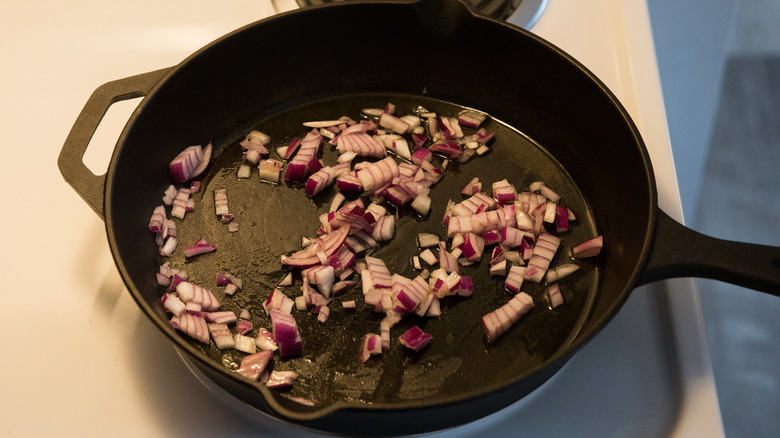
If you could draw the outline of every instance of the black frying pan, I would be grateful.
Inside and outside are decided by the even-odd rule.
[[[713,278],[775,294],[780,290],[780,252],[778,248],[717,240],[687,229],[659,210],[652,167],[641,137],[625,110],[607,88],[578,62],[544,40],[511,25],[480,16],[457,0],[421,0],[417,1],[355,2],[308,8],[259,21],[215,41],[176,66],[105,84],[88,101],[59,155],[61,173],[105,221],[111,251],[129,291],[150,319],[214,381],[245,402],[273,415],[320,430],[361,435],[417,433],[445,428],[478,419],[518,400],[546,381],[583,345],[605,326],[637,286],[666,278],[692,276]],[[393,330],[394,337],[416,322],[437,339],[421,355],[394,349],[361,366],[355,356],[362,333],[378,330],[378,318],[365,308],[353,314],[335,311],[325,326],[304,315],[298,318],[306,343],[301,357],[275,362],[277,369],[295,369],[301,376],[291,393],[316,401],[310,408],[235,375],[223,362],[223,353],[193,344],[170,328],[153,275],[162,260],[146,227],[152,210],[170,181],[166,165],[185,146],[213,141],[217,149],[199,200],[205,207],[189,215],[179,228],[184,244],[203,236],[221,249],[190,262],[174,256],[172,263],[187,267],[196,282],[213,283],[214,272],[229,269],[248,283],[234,299],[224,300],[226,309],[250,307],[257,325],[268,325],[259,304],[283,274],[277,255],[294,249],[302,235],[314,235],[317,214],[327,209],[328,193],[309,201],[300,187],[263,185],[253,179],[251,190],[233,177],[241,156],[237,144],[251,128],[264,130],[281,143],[306,132],[300,122],[349,115],[357,118],[360,108],[381,106],[392,101],[403,114],[420,105],[443,114],[470,107],[488,113],[498,137],[490,155],[450,169],[435,189],[436,203],[429,221],[399,213],[399,235],[376,255],[387,260],[393,271],[409,276],[414,235],[422,231],[442,232],[439,223],[446,199],[457,199],[460,188],[474,176],[490,182],[507,177],[519,185],[542,179],[558,190],[580,219],[567,242],[576,242],[597,234],[605,235],[604,253],[562,284],[568,304],[556,312],[535,311],[493,345],[485,343],[480,317],[507,301],[501,283],[484,275],[485,266],[468,268],[480,280],[472,298],[447,301],[439,319],[406,320]],[[106,175],[94,176],[80,160],[101,117],[114,101],[145,96],[121,135]],[[213,219],[211,193],[216,186],[227,186],[241,229],[232,235]],[[531,295],[541,295],[541,288],[528,288]]]

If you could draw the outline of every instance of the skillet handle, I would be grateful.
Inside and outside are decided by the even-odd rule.
[[[105,182],[105,174],[96,175],[87,168],[83,161],[83,157],[97,128],[110,106],[117,102],[146,96],[155,84],[157,84],[171,68],[167,68],[137,75],[109,82],[102,85],[93,92],[75,122],[58,157],[58,166],[64,178],[99,216],[104,219],[103,205]]]
[[[671,278],[684,277],[697,277],[713,279],[780,296],[780,247],[724,240],[704,235],[686,227],[659,210],[655,238],[645,270],[638,281],[640,285]]]

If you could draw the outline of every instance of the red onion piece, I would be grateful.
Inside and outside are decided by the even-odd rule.
[[[507,275],[505,282],[505,286],[507,290],[513,294],[519,293],[524,279],[523,275],[526,269],[527,268],[523,266],[513,265],[510,269]]]
[[[542,233],[538,238],[531,257],[529,261],[527,270],[524,273],[524,278],[535,283],[539,283],[544,276],[561,242],[561,238],[548,233]]]
[[[585,241],[577,245],[572,248],[572,253],[573,257],[581,259],[595,256],[599,254],[603,246],[603,237],[604,236],[600,235],[596,237]]]
[[[187,188],[180,188],[176,195],[172,204],[171,215],[173,217],[181,219],[184,219],[187,211],[189,211],[190,203],[191,199],[190,198],[191,191]]]
[[[164,222],[166,221],[166,211],[164,205],[159,206],[155,207],[148,226],[149,230],[153,232],[158,232],[162,230]]]
[[[270,315],[271,311],[275,309],[280,310],[285,313],[289,313],[294,303],[291,299],[284,294],[281,290],[277,289],[273,289],[269,294],[268,298],[263,302],[263,308],[265,309],[266,313]]]
[[[281,172],[283,167],[283,163],[277,160],[271,159],[261,160],[258,166],[258,175],[261,180],[266,181],[273,183],[278,183]]]
[[[228,204],[227,191],[224,187],[214,188],[214,193],[215,213],[217,216],[221,216],[229,214],[229,208]]]
[[[534,307],[533,299],[529,295],[524,292],[520,292],[513,297],[509,302],[496,310],[483,316],[483,324],[487,337],[488,342],[493,342],[504,333],[527,312]]]
[[[457,283],[451,287],[451,292],[460,296],[467,297],[473,295],[473,281],[471,277],[465,276],[459,276]]]
[[[563,304],[564,302],[563,296],[557,283],[549,285],[545,292],[545,295],[549,303],[551,308],[555,308]]]
[[[237,318],[235,312],[231,311],[217,311],[215,312],[204,312],[203,315],[208,322],[215,323],[221,323],[226,324],[236,322]]]
[[[213,293],[207,289],[199,285],[186,281],[180,281],[176,287],[176,291],[180,299],[184,302],[193,302],[202,306],[203,311],[209,312],[217,310],[221,304]]]
[[[202,174],[207,167],[210,161],[212,155],[212,151],[213,147],[210,141],[203,150],[201,160],[197,167],[190,174],[188,179],[195,178]],[[191,189],[194,194],[199,190],[199,182],[193,182]]]
[[[291,371],[281,371],[275,370],[270,373],[266,382],[266,386],[277,389],[287,388],[292,386],[296,380],[298,376],[297,372]]]
[[[244,335],[249,332],[253,329],[253,325],[251,321],[245,320],[241,320],[237,321],[237,329],[239,334]]]
[[[361,363],[365,363],[369,358],[372,355],[380,354],[382,351],[382,344],[381,335],[370,333],[365,335],[361,344],[360,359]]]
[[[379,116],[378,125],[391,130],[399,134],[405,134],[411,130],[411,126],[405,121],[400,119],[389,113],[385,112]]]
[[[485,244],[484,239],[480,236],[470,232],[464,235],[464,240],[463,244],[459,246],[467,260],[476,261],[481,259]]]
[[[516,199],[516,191],[514,187],[509,183],[507,179],[503,179],[503,180],[493,183],[493,196],[499,204],[503,205],[507,204],[514,203]]]
[[[415,351],[419,351],[428,345],[429,345],[432,339],[432,335],[423,331],[417,326],[415,325],[401,335],[399,337],[399,342],[406,347]]]
[[[257,380],[266,369],[272,358],[273,352],[271,351],[262,351],[245,356],[242,360],[239,368],[236,372],[251,380]]]
[[[295,342],[298,332],[297,324],[294,317],[290,314],[277,309],[271,309],[270,315],[272,322],[272,332],[276,343],[290,343]]]
[[[457,159],[461,156],[462,152],[461,146],[455,141],[443,141],[445,142],[434,143],[427,148],[432,151],[443,155],[452,159]]]
[[[256,345],[260,350],[269,351],[273,351],[279,349],[275,341],[274,342],[273,334],[265,328],[261,328],[258,330],[258,334],[255,340]]]
[[[322,141],[322,136],[316,129],[312,129],[304,138],[301,142],[298,152],[288,164],[285,174],[285,180],[296,180],[301,181],[305,179],[310,170],[312,165],[318,162],[316,158]]]
[[[463,132],[458,122],[458,119],[453,117],[439,116],[439,127],[444,133],[444,139],[458,139],[463,137]]]
[[[565,263],[547,271],[545,278],[545,282],[550,283],[555,282],[575,272],[580,269],[580,266],[572,263]]]
[[[185,311],[186,307],[185,303],[178,298],[178,296],[171,294],[165,294],[162,301],[166,310],[176,316],[180,316]]]
[[[488,116],[485,114],[470,110],[468,110],[459,114],[458,119],[460,125],[468,128],[477,129],[484,121]]]
[[[299,138],[294,138],[287,147],[284,154],[283,158],[286,160],[290,160],[294,155],[297,151],[301,143],[301,139]]]
[[[221,323],[212,323],[208,325],[208,330],[212,339],[219,350],[229,349],[235,347],[235,340],[227,324]]]
[[[183,183],[195,176],[194,171],[200,167],[204,157],[204,152],[202,146],[198,145],[194,145],[186,148],[182,151],[173,159],[169,165],[169,168],[175,182],[178,183]]]
[[[234,349],[249,354],[254,354],[257,350],[254,338],[240,334],[239,332],[234,335],[235,346],[234,344]]]
[[[339,136],[337,142],[337,150],[341,153],[353,152],[360,156],[381,158],[386,156],[386,149],[384,144],[379,140],[364,132],[353,132],[349,133],[345,133]]]
[[[394,299],[394,310],[401,313],[409,313],[414,311],[426,298],[430,291],[428,283],[420,275],[411,282],[399,290]]]
[[[364,191],[368,193],[372,193],[376,189],[391,182],[395,178],[399,176],[400,172],[397,164],[391,156],[384,159],[368,165],[364,168],[358,171],[356,175],[361,184]]]
[[[323,251],[326,257],[331,255],[339,248],[346,238],[350,229],[346,227],[327,234],[317,239],[320,243],[317,245],[313,244],[308,247],[289,256],[282,255],[281,260],[282,264],[298,267],[309,267],[314,265],[320,263],[320,259],[317,254],[318,251]]]
[[[183,332],[198,341],[205,344],[209,344],[210,337],[206,320],[201,316],[194,315],[194,314],[185,312],[178,317],[177,324],[178,325],[177,329]]]
[[[444,242],[439,242],[439,266],[447,272],[459,272],[459,265],[457,262],[457,258],[448,252],[447,253],[446,247]]]
[[[183,250],[185,257],[192,257],[203,254],[211,252],[216,250],[216,245],[205,242],[200,242],[184,247]]]

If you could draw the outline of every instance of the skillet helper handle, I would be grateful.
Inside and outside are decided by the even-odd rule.
[[[58,157],[58,166],[64,178],[99,216],[104,220],[104,194],[106,174],[96,175],[83,163],[83,157],[96,130],[110,106],[117,102],[146,96],[155,84],[157,84],[170,69],[168,68],[145,73],[109,82],[102,85],[93,92],[75,122]]]
[[[645,270],[639,281],[640,285],[665,279],[683,277],[697,277],[713,279],[780,296],[780,247],[724,240],[702,234],[686,227],[659,210],[659,214],[656,227],[656,235]]]

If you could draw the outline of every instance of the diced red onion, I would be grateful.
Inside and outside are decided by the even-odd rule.
[[[222,350],[234,348],[235,344],[235,340],[227,324],[221,323],[212,323],[208,325],[208,330],[212,339],[219,350]]]
[[[484,249],[485,243],[484,239],[480,236],[473,233],[466,233],[464,236],[464,240],[463,244],[459,246],[467,260],[474,261],[480,260]]]
[[[572,253],[573,257],[578,258],[586,258],[595,256],[599,254],[603,246],[603,237],[604,236],[600,235],[596,237],[585,241],[577,245],[572,248]]]
[[[414,311],[424,300],[430,291],[428,282],[418,275],[414,280],[405,285],[399,289],[394,298],[394,310],[401,313],[409,313]]]
[[[274,340],[273,335],[270,331],[262,327],[258,330],[258,334],[255,340],[256,345],[258,349],[265,351],[273,351],[279,348]]]
[[[326,257],[331,255],[339,248],[346,238],[350,228],[341,228],[325,235],[317,239],[318,245],[313,244],[308,247],[289,256],[282,255],[281,260],[282,264],[298,267],[308,267],[320,263],[320,259],[316,252],[322,251]]]
[[[432,151],[443,155],[452,159],[458,159],[463,152],[460,145],[455,141],[442,141],[444,142],[434,143],[427,148]]]
[[[547,271],[544,279],[548,283],[555,282],[575,272],[580,269],[580,266],[573,263],[565,263]]]
[[[429,345],[432,339],[432,335],[423,331],[417,326],[415,325],[398,337],[400,342],[400,343],[406,347],[415,351],[419,351],[428,345]]]
[[[184,312],[177,318],[177,329],[188,335],[194,339],[202,343],[207,344],[209,343],[210,337],[206,320],[201,316],[190,313]]]
[[[227,191],[224,187],[214,189],[214,194],[215,212],[217,216],[221,216],[229,214],[229,208],[228,204]]]
[[[361,362],[364,363],[369,359],[371,355],[376,355],[382,353],[382,345],[381,336],[373,333],[369,333],[364,336],[363,341],[361,344],[360,359]]]
[[[236,322],[237,318],[235,312],[231,311],[215,311],[211,312],[203,312],[203,316],[205,317],[208,322],[215,323],[222,323],[226,324]]]
[[[283,163],[277,160],[271,159],[267,159],[260,161],[258,167],[258,175],[261,180],[266,181],[273,183],[278,183],[281,172],[283,167]]]
[[[176,286],[176,291],[180,299],[184,302],[193,302],[201,305],[203,310],[204,311],[209,312],[217,310],[220,306],[219,301],[213,293],[204,287],[188,281],[180,281]]]
[[[447,272],[459,272],[459,265],[457,262],[457,258],[448,252],[447,253],[446,247],[444,242],[439,242],[439,266]]]
[[[446,139],[458,139],[463,137],[463,132],[461,128],[457,118],[452,117],[440,116],[439,119],[439,127],[444,133]]]
[[[237,321],[237,329],[239,334],[244,335],[249,332],[253,329],[253,325],[251,321],[242,319]]]
[[[558,237],[548,233],[542,233],[538,238],[526,270],[524,274],[524,278],[535,283],[540,283],[545,274],[555,253],[560,245],[561,239]]]
[[[183,250],[185,257],[192,257],[203,254],[211,252],[216,250],[216,245],[208,243],[202,240],[194,244],[184,247]]]
[[[487,337],[488,342],[493,342],[504,333],[525,314],[534,307],[533,299],[529,295],[524,292],[520,292],[513,297],[509,302],[496,310],[483,316],[483,324]]]
[[[326,322],[329,317],[330,313],[330,308],[325,305],[318,307],[318,316],[317,318],[319,322],[324,323]]]
[[[235,344],[233,348],[239,351],[249,354],[254,354],[257,349],[255,339],[251,337],[236,333],[234,337]]]
[[[297,372],[291,371],[285,371],[273,370],[269,375],[265,383],[267,387],[278,389],[287,388],[292,386],[296,380],[298,376]]]
[[[507,179],[503,179],[503,180],[493,183],[492,187],[493,189],[493,196],[499,204],[503,205],[507,204],[514,203],[516,198],[516,191],[514,187],[509,183]]]
[[[385,112],[379,116],[378,125],[391,130],[399,134],[405,134],[411,130],[411,126],[405,121],[400,119],[389,113]]]
[[[345,133],[339,136],[337,142],[337,150],[341,153],[353,152],[359,156],[381,158],[386,156],[386,149],[384,144],[376,138],[364,132],[354,132],[350,133]]]
[[[159,206],[155,207],[148,226],[149,230],[156,233],[162,230],[164,222],[166,221],[166,211],[164,205]]]
[[[304,180],[310,171],[312,166],[318,162],[316,158],[322,141],[322,136],[317,129],[313,129],[302,140],[298,151],[289,163],[285,172],[285,180],[289,181],[296,180],[300,181]]]
[[[245,356],[242,360],[239,368],[236,372],[251,380],[258,380],[260,376],[267,368],[272,359],[273,353],[272,351],[261,351]]]
[[[391,182],[395,178],[399,176],[400,172],[397,164],[392,157],[388,157],[377,162],[370,164],[357,172],[357,178],[360,182],[363,189],[366,193],[371,193],[376,189]]]
[[[199,145],[194,145],[186,148],[177,155],[169,164],[169,168],[175,183],[183,183],[196,176],[201,172],[195,173],[196,169],[202,170],[200,167],[205,158],[204,149]]]
[[[173,202],[171,212],[171,216],[180,219],[184,219],[185,215],[189,208],[190,197],[191,191],[187,188],[180,188]]]
[[[508,272],[507,277],[505,282],[505,286],[508,291],[514,294],[519,293],[524,279],[523,275],[526,269],[527,268],[523,266],[513,265]]]
[[[294,156],[298,149],[301,144],[301,138],[293,138],[290,143],[287,147],[283,156],[283,159],[288,161]]]
[[[294,303],[291,299],[284,294],[281,290],[277,289],[273,289],[269,294],[268,298],[263,302],[263,308],[265,309],[266,313],[270,315],[272,310],[281,310],[282,312],[289,313]]]
[[[439,243],[440,239],[438,235],[430,233],[419,233],[417,237],[417,244],[419,248],[427,248],[437,246]]]
[[[550,304],[550,308],[555,308],[563,304],[564,302],[563,296],[557,283],[553,283],[546,290],[545,294]]]
[[[179,299],[176,295],[170,294],[163,295],[163,300],[164,308],[171,313],[176,316],[180,316],[185,311],[186,307],[185,303]]]
[[[280,353],[283,357],[295,355],[301,352],[302,348],[302,342],[295,318],[290,314],[277,309],[272,309],[270,313],[272,324],[272,331],[274,340],[279,347]]]
[[[491,276],[505,276],[506,273],[507,262],[505,258],[504,260],[499,261],[494,264],[490,266],[489,271]]]
[[[432,200],[427,194],[421,194],[414,198],[410,206],[420,214],[424,216],[429,214]]]
[[[380,218],[376,223],[374,227],[374,231],[371,236],[374,240],[379,241],[387,241],[392,240],[395,234],[395,216],[387,215]]]

